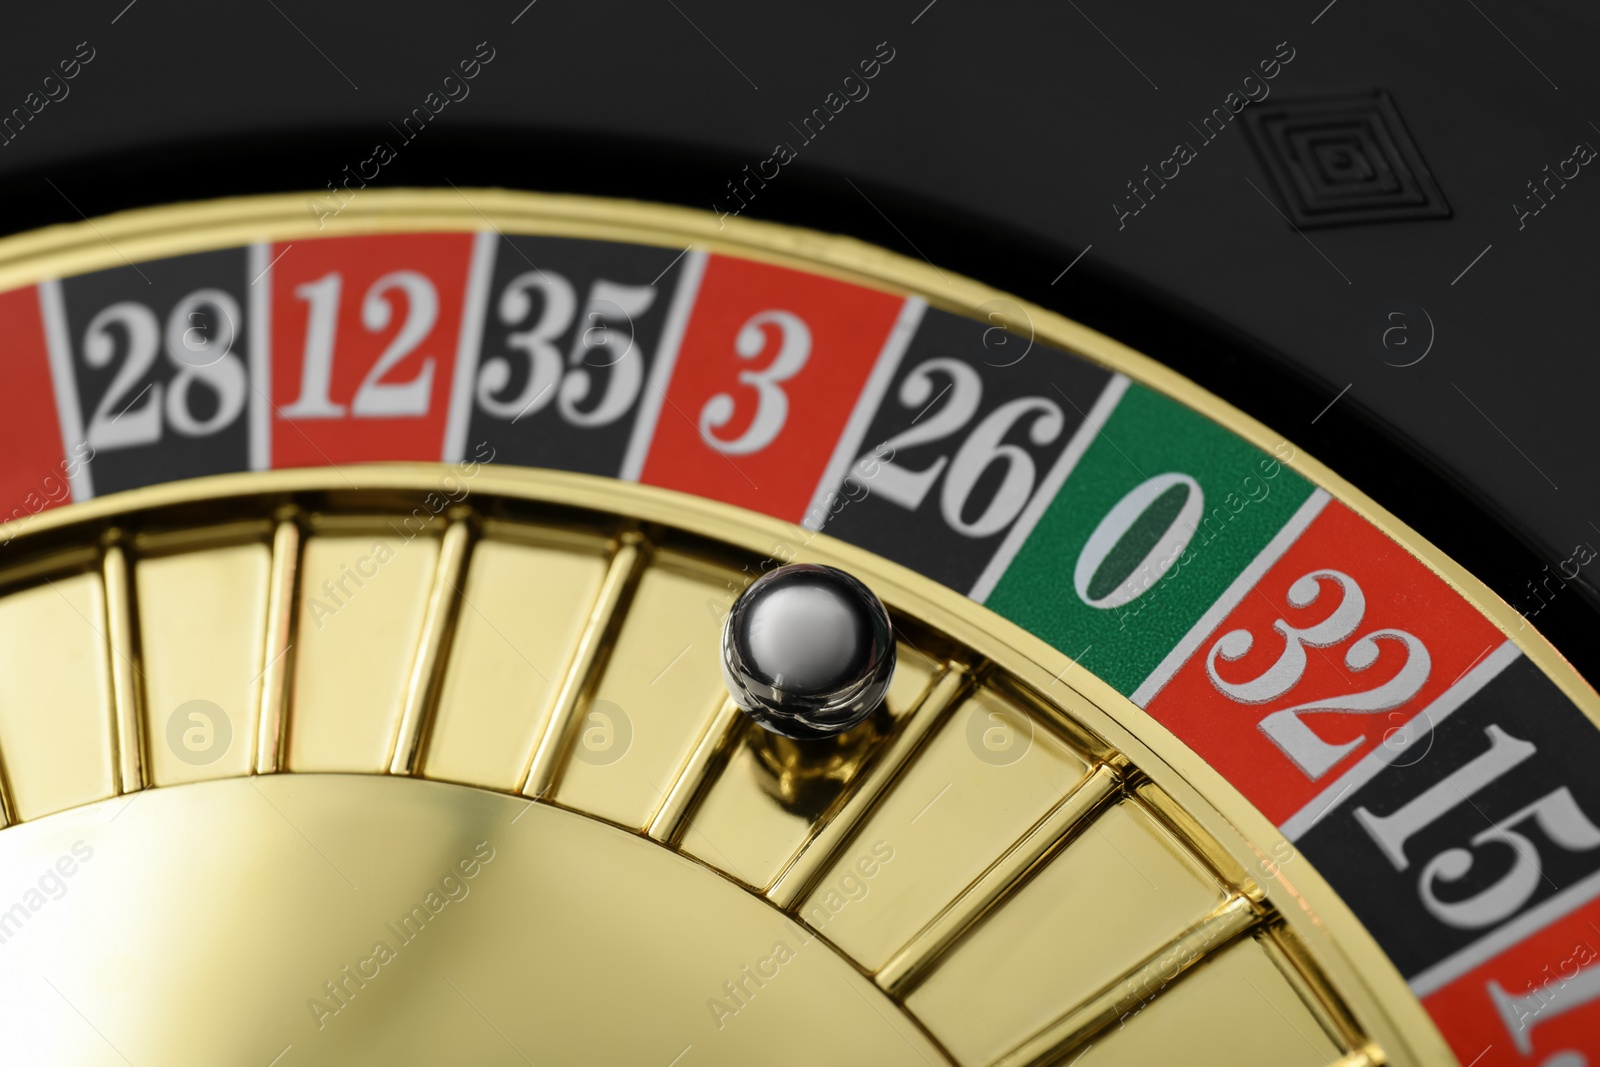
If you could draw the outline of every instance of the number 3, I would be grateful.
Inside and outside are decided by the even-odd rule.
[[[790,379],[804,367],[810,355],[812,344],[811,334],[805,322],[790,311],[770,310],[756,314],[745,323],[736,337],[735,350],[741,359],[755,359],[768,347],[768,336],[763,326],[775,326],[780,336],[779,352],[767,366],[759,370],[739,371],[738,381],[757,390],[757,407],[749,427],[737,438],[727,441],[713,432],[725,426],[733,419],[737,401],[728,393],[719,393],[708,400],[701,412],[698,426],[702,439],[711,447],[726,454],[743,455],[761,450],[772,442],[784,427],[788,412],[788,397],[779,384]]]

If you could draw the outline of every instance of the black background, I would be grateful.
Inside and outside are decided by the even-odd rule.
[[[249,0],[228,6],[171,0],[101,1],[7,10],[0,39],[0,112],[10,111],[85,39],[97,56],[0,156],[0,231],[15,231],[133,206],[241,192],[319,189],[355,164],[484,40],[496,58],[376,179],[375,185],[444,184],[578,191],[709,206],[865,59],[887,40],[896,57],[744,213],[857,236],[983,280],[1074,316],[1160,359],[1263,420],[1367,491],[1519,606],[1535,606],[1525,586],[1587,539],[1600,546],[1600,450],[1594,439],[1593,239],[1600,219],[1600,180],[1585,171],[1519,233],[1512,203],[1581,139],[1597,143],[1598,9],[1579,0],[1459,0],[1212,3],[829,2],[774,6],[703,0],[314,4],[307,0]],[[1272,84],[1274,99],[1388,90],[1452,209],[1452,218],[1296,232],[1277,211],[1278,194],[1236,123],[1120,231],[1112,203],[1285,40],[1296,56]],[[1595,580],[1587,571],[1534,620],[1591,678],[1600,677]],[[1426,308],[1438,341],[1423,364],[1388,366],[1373,341],[1388,308]]]

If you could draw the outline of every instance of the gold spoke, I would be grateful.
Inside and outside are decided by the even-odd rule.
[[[1030,874],[1081,831],[1120,788],[1121,772],[1108,764],[1099,764],[979,877],[893,957],[876,975],[879,985],[892,996],[903,999],[968,931],[1023,885]]]
[[[637,585],[649,553],[649,546],[638,530],[627,530],[619,537],[617,548],[579,641],[572,661],[565,673],[554,705],[539,734],[539,740],[517,790],[527,797],[538,798],[546,797],[555,785],[577,720],[581,699],[588,691],[602,662],[602,656],[621,620],[621,609]]]
[[[696,806],[714,781],[749,722],[740,709],[731,699],[723,699],[706,725],[693,750],[675,776],[660,807],[651,819],[647,833],[652,839],[665,844],[676,844]]]
[[[832,864],[892,785],[913,761],[923,745],[966,693],[973,673],[966,665],[952,661],[891,743],[887,751],[881,754],[858,787],[848,794],[843,806],[813,834],[806,844],[765,894],[777,906],[788,911],[806,896]]]
[[[276,518],[269,575],[266,639],[263,654],[255,739],[254,772],[261,775],[275,773],[280,769],[287,733],[287,703],[297,607],[295,601],[302,539],[296,513],[292,508],[283,510]]]
[[[378,493],[283,474],[272,493],[242,492],[227,524],[185,500],[88,520],[76,556],[56,541],[8,566],[10,675],[56,679],[96,736],[86,756],[30,731],[50,705],[32,679],[0,697],[0,826],[145,789],[139,812],[116,828],[141,826],[188,782],[314,770],[294,791],[335,780],[477,800],[495,792],[520,797],[479,857],[522,855],[509,836],[580,826],[664,877],[617,890],[615,870],[589,869],[598,897],[659,894],[710,869],[770,923],[782,944],[732,954],[706,975],[710,1022],[759,1031],[743,1010],[771,984],[792,950],[839,958],[866,1005],[933,1059],[1018,1066],[1147,1056],[1167,1045],[1162,1027],[1204,1034],[1204,1050],[1292,1047],[1298,1062],[1354,1067],[1417,1061],[1380,1021],[1370,994],[1304,936],[1309,923],[1340,929],[1299,869],[1257,829],[1239,835],[1192,780],[1106,708],[1115,695],[1081,685],[1046,697],[1061,673],[882,573],[874,581],[905,625],[898,687],[866,729],[837,743],[792,742],[761,731],[732,701],[697,629],[772,535],[715,524],[656,491],[563,475],[485,472],[481,494],[440,511],[433,532],[323,634],[310,589],[415,486],[377,468]],[[191,698],[246,709],[235,746],[204,764],[177,750],[175,709]],[[284,781],[260,783],[296,833],[284,838],[345,869],[337,819],[291,803]],[[871,560],[819,543],[816,557],[871,573]],[[999,720],[1021,746],[1002,760],[984,746]],[[609,715],[606,749],[578,744],[594,713]],[[978,989],[991,992],[990,1012],[966,1011]],[[554,487],[519,497],[519,478]],[[492,714],[493,738],[473,735]]]
[[[407,685],[402,713],[392,745],[388,770],[390,774],[409,775],[418,773],[424,743],[435,712],[443,665],[460,606],[459,590],[466,568],[472,532],[470,511],[465,508],[451,511],[443,534],[419,642]]]
[[[141,686],[138,675],[131,573],[120,530],[112,530],[107,535],[102,561],[102,576],[105,588],[106,634],[112,690],[115,788],[119,794],[136,792],[146,787]]]
[[[1169,988],[1204,958],[1213,954],[1262,921],[1262,916],[1248,898],[1239,894],[1233,894],[1197,925],[1156,950],[1090,998],[1008,1052],[995,1067],[1023,1067],[1057,1062],[1059,1058],[1084,1044]]]
[[[17,821],[9,778],[6,768],[5,754],[0,750],[0,830]]]

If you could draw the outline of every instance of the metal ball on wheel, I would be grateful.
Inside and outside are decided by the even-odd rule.
[[[895,671],[896,651],[891,622],[883,603],[864,584],[842,570],[817,564],[793,564],[765,574],[745,589],[728,614],[722,636],[722,670],[733,700],[762,727],[791,738],[810,739],[839,735],[868,717],[882,704]]]

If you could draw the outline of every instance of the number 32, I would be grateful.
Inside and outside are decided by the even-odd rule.
[[[1259,728],[1311,779],[1318,779],[1363,742],[1360,737],[1338,745],[1323,740],[1300,718],[1305,714],[1324,712],[1371,715],[1386,712],[1412,699],[1424,687],[1431,670],[1431,658],[1423,642],[1404,630],[1384,628],[1372,631],[1352,642],[1343,660],[1347,668],[1363,672],[1377,663],[1381,640],[1401,645],[1408,657],[1391,680],[1366,691],[1310,701],[1272,712],[1260,721]],[[1214,687],[1229,699],[1244,704],[1264,704],[1284,696],[1298,685],[1307,669],[1307,648],[1326,648],[1350,639],[1360,625],[1365,612],[1365,597],[1358,583],[1346,573],[1324,568],[1304,574],[1289,587],[1286,600],[1295,608],[1308,608],[1320,598],[1328,581],[1340,590],[1341,598],[1326,617],[1309,627],[1299,628],[1280,618],[1272,626],[1286,642],[1276,662],[1258,677],[1241,683],[1228,682],[1218,671],[1218,660],[1235,661],[1251,652],[1255,636],[1246,629],[1232,630],[1213,643],[1206,660],[1207,673]]]

